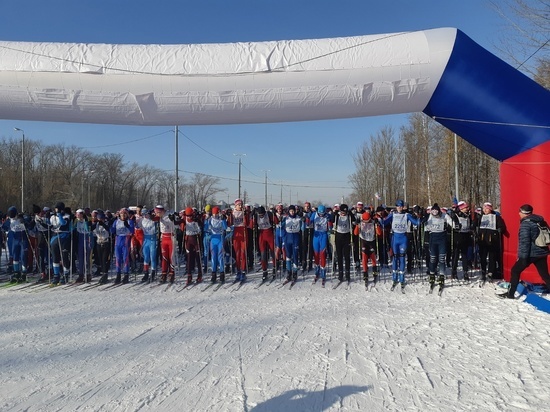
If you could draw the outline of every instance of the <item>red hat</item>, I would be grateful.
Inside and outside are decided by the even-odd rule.
[[[461,200],[458,204],[459,209],[464,209],[468,207],[468,204],[466,202],[462,201]]]
[[[218,214],[220,210],[218,206],[214,206],[211,211],[213,215],[214,215]]]
[[[369,212],[364,212],[362,215],[362,220],[367,221],[369,221],[371,218],[371,216]]]
[[[192,208],[191,207],[187,207],[185,210],[185,216],[189,217],[192,216],[193,216],[194,212]]]

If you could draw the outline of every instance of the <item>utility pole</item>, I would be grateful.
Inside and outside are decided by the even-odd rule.
[[[265,189],[265,202],[264,206],[266,207],[267,210],[268,200],[268,196],[267,179],[267,173],[271,170],[264,170],[265,174],[265,179],[264,183]]]
[[[245,156],[247,155],[243,153],[234,154],[234,156],[239,156],[238,169],[238,199],[241,199],[241,166],[242,164],[241,159],[244,155]]]

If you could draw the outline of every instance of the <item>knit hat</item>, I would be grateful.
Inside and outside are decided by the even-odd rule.
[[[485,202],[483,205],[484,209],[486,207],[491,209],[491,210],[493,209],[493,205],[489,202]]]
[[[462,201],[461,200],[458,204],[458,208],[461,210],[467,208],[468,206],[468,204],[466,202]]]

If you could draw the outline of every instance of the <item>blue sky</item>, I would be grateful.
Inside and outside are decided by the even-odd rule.
[[[486,0],[452,0],[328,1],[250,0],[152,1],[148,0],[50,1],[4,1],[0,22],[0,40],[15,41],[151,44],[215,43],[337,37],[421,30],[443,27],[457,27],[479,44],[498,55],[495,49],[503,22],[489,6]],[[263,203],[265,172],[268,177],[268,202],[278,202],[282,199],[284,203],[319,199],[328,204],[338,202],[351,192],[347,177],[356,170],[351,157],[368,138],[386,126],[392,126],[396,132],[407,123],[408,115],[389,115],[367,118],[274,124],[213,126],[189,126],[180,128],[179,151],[180,177],[188,178],[190,173],[203,173],[221,177],[220,186],[228,190],[218,198],[234,200],[238,193],[238,157],[233,154],[242,154],[242,191],[247,190],[251,203]],[[27,138],[50,144],[64,142],[85,148],[97,154],[106,152],[123,153],[128,163],[149,164],[163,170],[174,169],[174,139],[173,128],[58,123],[0,120],[0,137],[20,138],[14,127],[23,129]]]

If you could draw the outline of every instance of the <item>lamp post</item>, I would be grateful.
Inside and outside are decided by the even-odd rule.
[[[22,133],[21,150],[21,213],[25,212],[24,211],[24,145],[25,137],[24,132],[21,128],[14,127],[14,131],[18,131]]]

